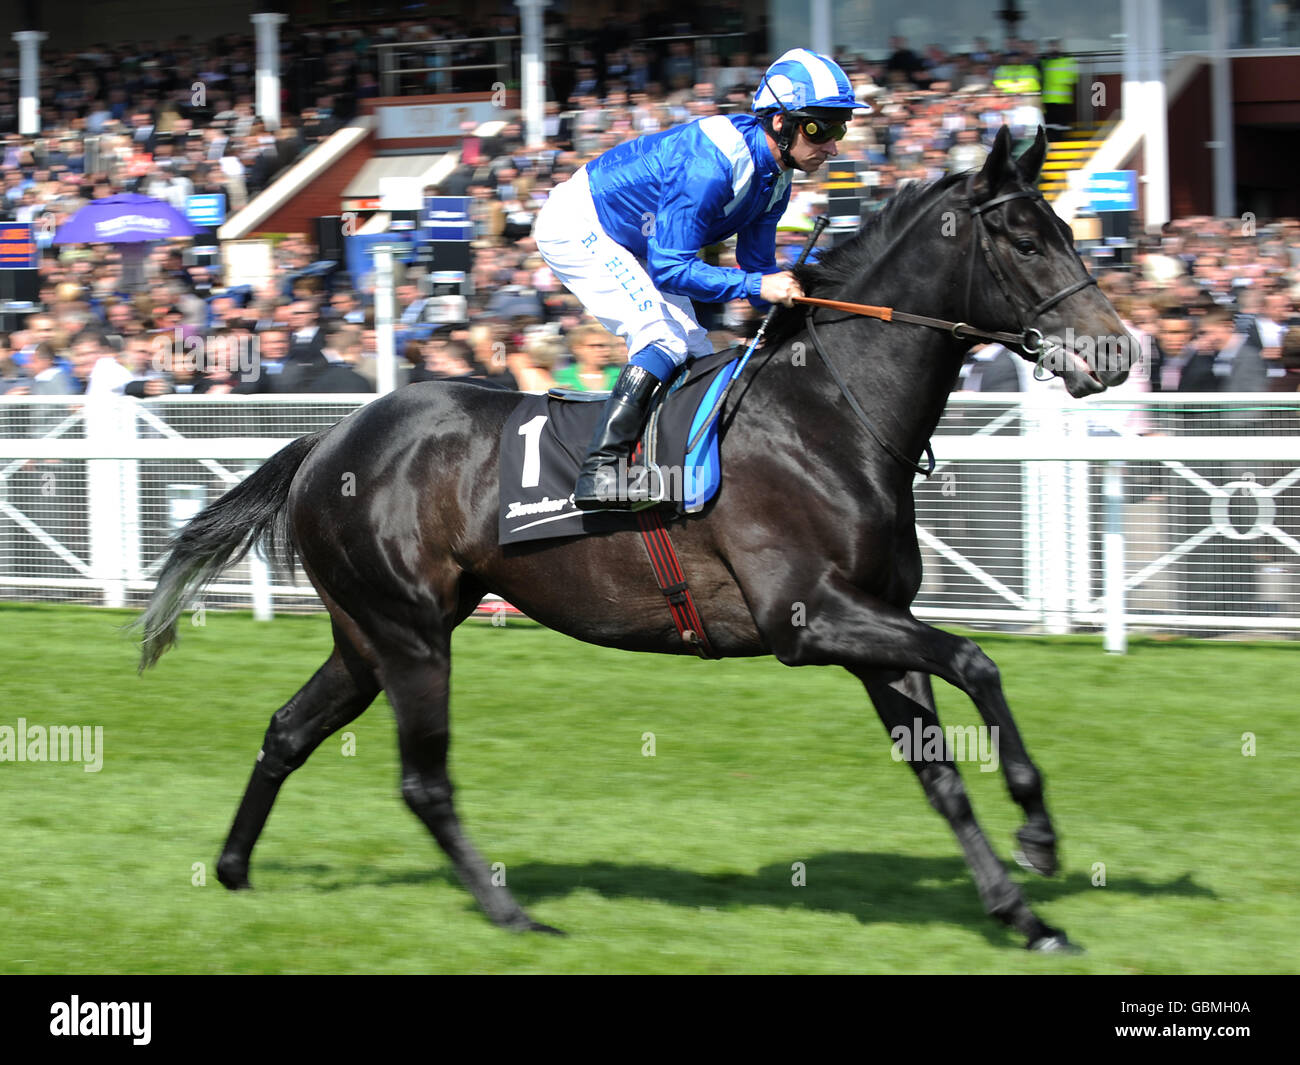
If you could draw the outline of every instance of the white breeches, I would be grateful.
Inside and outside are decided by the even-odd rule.
[[[689,355],[699,357],[713,352],[707,333],[695,319],[689,297],[659,292],[647,273],[645,263],[615,241],[601,228],[584,168],[552,190],[536,221],[533,234],[540,254],[555,275],[607,329],[626,339],[630,356],[653,344],[680,366]]]

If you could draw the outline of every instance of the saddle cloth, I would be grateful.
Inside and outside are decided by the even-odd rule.
[[[499,543],[503,545],[637,527],[634,511],[580,511],[573,504],[573,488],[605,403],[606,394],[553,393],[523,396],[505,425],[500,443],[499,514]],[[686,363],[657,395],[633,456],[618,468],[618,485],[634,500],[654,501],[655,506],[687,514],[699,512],[715,495],[720,485],[717,429],[720,415],[689,455],[686,446],[709,414],[738,357],[734,349]]]

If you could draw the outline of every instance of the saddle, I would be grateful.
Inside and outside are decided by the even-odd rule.
[[[553,389],[545,395],[524,395],[504,426],[500,443],[499,512],[499,541],[501,545],[637,527],[636,511],[579,511],[572,502],[573,487],[608,393],[591,393],[568,389]],[[734,349],[687,362],[656,394],[641,437],[630,459],[619,469],[619,482],[632,500],[644,499],[644,507],[685,515],[699,512],[716,496],[721,480],[718,453],[717,419],[689,453],[687,445],[704,422],[739,356]]]

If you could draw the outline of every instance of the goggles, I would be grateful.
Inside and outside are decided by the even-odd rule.
[[[847,123],[840,121],[833,121],[817,118],[808,118],[800,121],[799,128],[809,142],[818,145],[823,144],[831,140],[839,141],[843,139],[847,131]]]

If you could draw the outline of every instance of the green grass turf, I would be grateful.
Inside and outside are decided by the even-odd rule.
[[[323,617],[288,617],[260,625],[245,615],[210,613],[152,673],[137,678],[134,646],[115,630],[130,614],[79,608],[2,605],[0,631],[7,654],[1,723],[103,725],[104,766],[93,774],[74,764],[0,763],[6,857],[0,894],[0,971],[11,973],[368,972],[819,972],[1144,973],[1295,972],[1300,944],[1295,892],[1300,720],[1295,645],[1136,641],[1128,657],[1104,656],[1096,639],[979,637],[998,663],[1026,742],[1048,780],[1048,801],[1062,839],[1063,873],[1048,881],[1011,867],[1040,915],[1089,949],[1081,958],[1028,955],[1014,935],[984,915],[950,830],[928,806],[908,767],[891,760],[889,741],[857,683],[840,669],[789,670],[770,659],[716,663],[597,650],[527,623],[463,625],[454,642],[452,771],[462,820],[487,861],[503,863],[508,885],[535,918],[569,931],[568,938],[512,934],[490,927],[399,795],[393,717],[382,699],[353,725],[354,756],[336,735],[288,782],[252,860],[253,892],[230,894],[215,881],[215,862],[269,717],[326,656],[330,631]],[[1000,778],[967,764],[962,773],[994,849],[1008,859],[1019,817]],[[979,723],[964,695],[936,685],[945,724]],[[1242,756],[1242,733],[1256,734],[1257,755]],[[807,886],[792,886],[794,862],[804,863]],[[642,755],[645,733],[654,732],[655,757]],[[1094,863],[1105,863],[1105,886],[1094,886]]]

